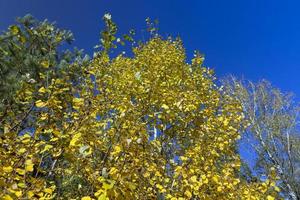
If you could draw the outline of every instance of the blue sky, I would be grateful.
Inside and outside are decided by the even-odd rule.
[[[206,55],[206,65],[215,69],[219,77],[228,74],[232,74],[256,81],[262,78],[268,79],[276,86],[286,91],[293,91],[299,99],[300,93],[300,37],[300,14],[299,10],[300,1],[294,0],[281,1],[277,0],[253,0],[249,1],[241,0],[192,0],[188,1],[172,0],[127,0],[90,0],[86,1],[72,0],[0,0],[0,30],[4,29],[13,22],[16,17],[30,13],[39,19],[47,18],[51,21],[56,21],[60,27],[72,30],[76,39],[75,45],[90,53],[93,47],[98,41],[99,32],[102,26],[101,18],[105,12],[110,12],[119,26],[120,30],[125,32],[131,28],[135,28],[141,35],[141,30],[145,28],[145,18],[159,19],[160,34],[165,35],[170,34],[174,36],[180,35],[190,56],[196,48]]]

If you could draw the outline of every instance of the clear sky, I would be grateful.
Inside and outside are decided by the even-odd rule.
[[[105,12],[110,12],[122,32],[134,28],[139,31],[145,28],[145,18],[159,19],[160,34],[165,35],[170,34],[174,36],[180,35],[190,56],[196,48],[206,55],[206,65],[215,69],[219,77],[228,74],[232,74],[256,81],[262,78],[268,79],[276,86],[286,91],[293,91],[299,99],[300,93],[300,14],[299,10],[300,0],[288,0],[284,1],[274,0],[185,0],[88,0],[53,0],[49,1],[43,0],[0,0],[0,30],[4,29],[13,22],[16,17],[30,13],[39,19],[47,18],[51,21],[56,21],[60,27],[70,29],[74,33],[76,40],[75,45],[89,53],[92,51],[92,47],[98,42],[99,31],[102,26],[101,18]]]

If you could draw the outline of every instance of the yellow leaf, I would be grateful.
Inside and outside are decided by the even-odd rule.
[[[157,188],[161,191],[163,188],[163,186],[159,184],[156,184],[156,188]]]
[[[47,145],[49,144],[45,145],[44,149],[40,152],[42,153],[49,150],[50,149],[54,147],[51,145]]]
[[[44,195],[44,193],[42,192],[40,192],[35,195],[38,195],[39,197],[43,197]],[[40,200],[44,200],[44,198],[40,198]]]
[[[148,171],[144,173],[143,176],[146,178],[150,176],[150,173]]]
[[[8,195],[4,195],[2,198],[4,199],[2,200],[13,200],[13,198],[12,197]]]
[[[105,191],[101,189],[99,190],[95,193],[94,192],[94,196],[98,197],[99,195],[105,192]]]
[[[53,190],[50,188],[45,188],[44,191],[45,192],[49,194],[52,194]]]
[[[84,99],[82,98],[73,98],[73,108],[78,110],[84,103]]]
[[[83,105],[84,101],[84,99],[82,98],[73,98],[73,103],[77,105]]]
[[[169,108],[169,106],[165,104],[163,104],[162,107],[163,109],[168,110]]]
[[[128,187],[132,190],[134,191],[136,189],[136,185],[133,183],[129,182]],[[150,183],[152,186],[151,182]],[[154,183],[153,182],[153,184],[154,184]]]
[[[25,161],[25,170],[31,172],[33,171],[33,168],[34,164],[33,164],[31,159],[29,159]]]
[[[180,159],[183,161],[187,161],[188,159],[188,158],[184,156],[180,156]]]
[[[6,167],[3,167],[3,171],[7,173],[9,173],[13,171],[13,168],[10,166]]]
[[[20,36],[19,39],[21,42],[21,43],[25,43],[26,42],[26,38],[22,36]]]
[[[76,146],[77,143],[81,137],[81,133],[76,133],[78,134],[75,134],[71,140],[69,145],[72,146]]]
[[[43,60],[41,63],[41,64],[44,68],[48,68],[50,64],[51,63],[47,60]]]
[[[88,196],[84,196],[86,197],[82,197],[81,200],[92,200],[92,198]]]
[[[14,193],[17,197],[21,197],[22,195],[22,191],[15,191]]]
[[[55,130],[52,132],[56,137],[60,137],[61,135],[61,133],[59,131]]]
[[[23,144],[28,144],[31,140],[31,136],[28,134],[26,134],[22,136],[21,139]]]
[[[39,100],[35,102],[36,107],[41,108],[41,107],[45,107],[47,104],[47,103],[40,100]]]
[[[28,197],[30,198],[34,196],[34,192],[32,191],[28,191],[27,194]]]
[[[58,139],[59,138],[55,137],[51,139],[50,138],[50,142],[54,142],[58,140]]]
[[[274,187],[275,191],[280,192],[280,188],[276,186]]]
[[[25,170],[23,169],[17,168],[16,171],[18,174],[23,175],[25,174]]]
[[[155,174],[156,177],[161,177],[163,175],[158,171],[156,171]]]
[[[275,198],[269,195],[267,196],[267,200],[275,200]]]
[[[10,129],[10,126],[9,126],[5,124],[4,127],[4,131],[3,129],[4,133],[4,134],[8,133]]]
[[[42,114],[40,118],[40,120],[45,120],[49,117],[45,114]]]
[[[19,27],[15,25],[10,26],[9,28],[11,32],[11,33],[15,35],[19,33]]]
[[[214,175],[212,178],[214,182],[215,181],[217,184],[219,181],[219,180],[218,176]]]
[[[193,175],[195,176],[193,176],[190,178],[191,182],[196,182],[197,180],[197,176]]]
[[[17,151],[19,152],[17,153],[22,154],[26,152],[26,149],[24,148],[22,148]]]
[[[229,120],[225,118],[224,120],[222,117],[224,126],[227,126],[229,124]]]
[[[115,155],[120,153],[122,149],[119,145],[116,145],[114,148],[114,152],[113,150],[112,155]]]
[[[46,91],[47,90],[43,87],[42,87],[37,91],[40,93],[45,93]]]
[[[108,200],[108,199],[105,193],[101,194],[98,198],[98,200]]]
[[[21,182],[17,184],[18,186],[18,187],[22,188],[26,188],[26,184]]]
[[[110,181],[110,183],[103,182],[102,188],[105,190],[107,190],[112,189],[114,185],[114,181]]]
[[[118,171],[118,169],[114,167],[113,166],[110,170],[109,174],[113,175],[117,173]]]
[[[188,190],[186,190],[184,194],[189,198],[193,197],[192,196],[192,193]]]

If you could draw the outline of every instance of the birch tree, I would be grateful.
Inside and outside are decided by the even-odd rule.
[[[226,92],[236,97],[241,102],[246,118],[250,125],[243,135],[244,139],[250,144],[256,152],[257,158],[255,171],[261,175],[270,173],[270,169],[275,168],[277,173],[280,178],[279,184],[284,195],[285,196],[291,199],[300,199],[300,156],[299,152],[300,150],[299,115],[299,105],[295,100],[294,96],[290,93],[283,92],[271,85],[268,81],[264,80],[254,83],[250,81],[240,80],[232,76],[223,80]]]

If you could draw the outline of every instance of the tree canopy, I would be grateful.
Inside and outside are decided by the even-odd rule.
[[[43,57],[42,51],[36,53],[43,58],[36,66],[43,67],[35,75],[35,81],[21,81],[21,85],[12,91],[14,101],[22,102],[14,113],[1,110],[3,131],[0,136],[0,194],[3,199],[101,199],[229,199],[263,199],[272,200],[277,198],[279,189],[276,185],[277,178],[275,170],[271,169],[266,180],[248,181],[240,177],[241,160],[237,150],[237,142],[248,124],[244,117],[241,103],[216,84],[216,78],[212,70],[203,66],[203,57],[198,54],[188,63],[185,50],[180,39],[164,38],[156,34],[151,36],[148,41],[138,43],[132,47],[133,56],[126,56],[122,53],[115,56],[110,55],[110,48],[118,48],[117,29],[109,14],[104,16],[106,27],[101,36],[100,48],[91,60],[84,62],[80,59],[72,59],[62,67],[59,62],[53,62],[50,55]],[[12,61],[0,56],[1,69],[8,69]],[[36,30],[36,40],[42,40],[47,26]],[[21,47],[22,55],[29,57],[37,52]],[[27,60],[11,55],[10,58],[20,63],[20,69]],[[4,40],[4,47],[17,39]],[[22,33],[17,26],[11,26],[10,30],[17,29],[16,34]],[[59,47],[55,45],[53,51],[57,52]],[[58,35],[50,34],[51,40]],[[35,65],[29,64],[30,72]],[[3,90],[2,96],[8,92]],[[11,72],[15,76],[13,68]]]

